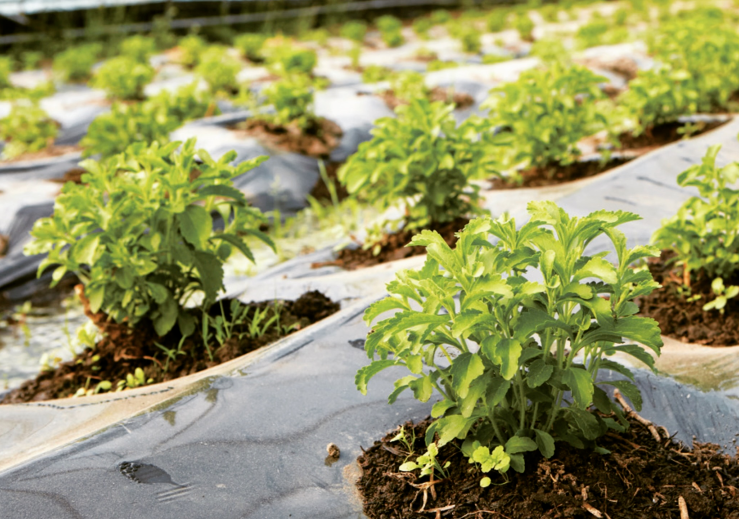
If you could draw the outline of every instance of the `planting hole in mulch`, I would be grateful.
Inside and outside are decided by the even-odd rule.
[[[508,483],[494,472],[488,473],[494,484],[482,489],[478,483],[484,475],[462,455],[458,444],[448,444],[441,448],[438,458],[443,466],[449,460],[448,479],[439,479],[433,486],[433,493],[428,487],[429,477],[418,478],[417,473],[401,472],[397,468],[410,457],[401,443],[391,441],[398,431],[390,433],[364,452],[358,461],[363,473],[357,484],[363,499],[364,513],[371,519],[445,518],[450,519],[542,519],[546,518],[603,519],[739,519],[739,465],[736,458],[721,453],[718,445],[694,443],[692,450],[667,438],[658,443],[644,424],[631,417],[629,430],[619,435],[610,432],[597,443],[612,453],[604,455],[574,448],[563,442],[558,442],[553,458],[545,459],[538,452],[526,454],[526,472],[521,474],[508,470]],[[406,437],[413,429],[416,438],[412,460],[426,451],[424,439],[430,419],[417,424],[405,423]],[[681,504],[688,515],[681,515]]]
[[[314,263],[311,267],[316,268],[327,266],[338,266],[348,270],[354,270],[424,254],[426,253],[426,247],[410,247],[406,246],[416,234],[420,233],[421,229],[414,230],[402,230],[396,233],[383,235],[379,243],[381,247],[379,253],[375,255],[372,248],[366,249],[359,247],[354,249],[345,248],[340,251],[336,260],[325,262]],[[433,225],[426,229],[438,232],[450,247],[454,246],[457,240],[455,233],[461,230],[470,220],[463,218],[458,218],[451,222]]]
[[[220,345],[215,339],[213,329],[208,342],[213,358],[209,356],[201,331],[201,324],[196,325],[196,333],[185,339],[181,349],[182,353],[169,360],[161,347],[176,350],[182,337],[177,326],[164,337],[158,337],[150,321],[141,321],[135,329],[107,320],[103,313],[93,314],[85,301],[85,313],[104,334],[94,349],[87,348],[70,361],[62,363],[51,371],[42,372],[34,379],[24,382],[20,387],[9,392],[0,403],[5,404],[47,400],[72,396],[80,388],[95,388],[100,381],[110,381],[114,391],[118,383],[140,367],[147,380],[152,378],[152,383],[164,382],[195,373],[238,357],[278,340],[337,312],[340,306],[319,292],[311,291],[292,301],[250,303],[245,322],[235,324],[231,336]],[[215,318],[224,314],[227,321],[231,319],[230,300],[223,300],[223,305],[216,303],[208,312]],[[249,329],[257,313],[263,314],[258,326],[260,332],[254,333]]]
[[[337,124],[325,118],[310,119],[308,126],[302,129],[296,124],[282,125],[259,119],[250,119],[236,125],[234,129],[241,135],[253,137],[267,145],[278,149],[318,158],[327,158],[331,152],[340,142],[343,132]]]
[[[50,179],[52,182],[64,184],[68,182],[72,182],[78,184],[82,184],[81,176],[88,172],[84,168],[74,167],[64,172],[64,173],[61,177]]]
[[[701,296],[693,302],[687,300],[688,295],[681,295],[678,291],[683,284],[683,270],[674,265],[674,253],[664,250],[659,258],[649,258],[648,266],[656,282],[664,286],[639,299],[640,313],[657,321],[663,334],[682,341],[710,346],[733,346],[739,344],[739,299],[735,298],[728,299],[723,315],[717,310],[705,311],[701,308],[715,297],[711,285],[713,279],[702,271],[694,272],[690,285],[690,296]],[[726,286],[739,285],[739,274],[724,280]]]
[[[513,179],[497,177],[490,179],[492,189],[512,189],[549,186],[573,181],[598,175],[625,163],[660,147],[682,139],[683,135],[680,131],[688,127],[687,123],[673,122],[659,125],[637,137],[630,134],[622,134],[618,136],[620,147],[619,152],[623,154],[606,162],[594,160],[577,162],[567,166],[554,166],[546,168],[531,168],[520,172],[522,179],[520,183]],[[693,123],[694,129],[690,136],[696,136],[729,123],[729,119],[720,121],[704,121]]]
[[[345,163],[341,162],[326,162],[324,165],[328,181],[333,184],[338,203],[348,198],[349,194],[345,187],[338,181],[338,170]],[[318,180],[309,195],[321,202],[333,202],[331,192],[327,184],[321,176]]]
[[[429,101],[434,102],[439,101],[447,103],[451,102],[455,105],[455,109],[464,109],[473,105],[475,101],[470,94],[456,91],[452,88],[441,87],[437,86],[430,89],[428,96]],[[388,89],[375,94],[383,99],[390,109],[394,109],[401,105],[409,104],[408,102],[397,97],[392,89]]]
[[[83,149],[79,146],[75,145],[53,145],[53,144],[37,152],[30,152],[24,153],[13,158],[0,161],[3,164],[9,164],[13,163],[38,160],[61,156],[78,152],[79,152]]]

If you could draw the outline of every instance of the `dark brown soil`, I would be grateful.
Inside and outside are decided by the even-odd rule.
[[[474,104],[474,98],[469,94],[462,92],[457,92],[452,89],[437,86],[431,89],[428,96],[429,101],[436,102],[436,101],[449,102],[453,102],[456,109],[464,109]],[[401,105],[409,103],[396,97],[393,89],[388,89],[376,94],[383,99],[390,109],[394,109]]]
[[[27,161],[37,160],[65,155],[81,151],[81,147],[74,145],[51,145],[40,151],[36,152],[28,152],[20,155],[12,159],[0,161],[5,164]]]
[[[493,189],[511,189],[531,187],[539,187],[564,183],[595,176],[627,162],[659,147],[678,141],[685,136],[678,131],[686,127],[683,123],[674,122],[659,125],[636,137],[629,133],[619,135],[620,152],[624,155],[604,163],[597,161],[577,162],[567,166],[554,166],[543,168],[534,167],[521,172],[522,182],[517,182],[513,179],[495,177],[490,180]],[[696,136],[724,125],[729,121],[697,122],[695,130],[691,135]]]
[[[314,263],[312,267],[317,268],[325,266],[339,266],[347,270],[354,270],[424,254],[426,253],[425,247],[407,247],[413,236],[421,232],[421,229],[415,230],[402,230],[397,233],[384,235],[380,241],[381,247],[379,254],[374,255],[372,249],[364,250],[360,247],[356,249],[345,248],[340,251],[337,259],[330,262]],[[451,222],[430,226],[428,230],[436,230],[451,247],[453,247],[457,240],[455,233],[461,230],[470,220],[459,218]]]
[[[317,158],[327,158],[332,150],[338,145],[343,134],[341,128],[334,122],[324,118],[317,118],[312,120],[306,128],[302,129],[295,125],[281,125],[258,119],[250,119],[238,125],[237,130],[247,136],[253,137],[269,146],[283,150]]]
[[[82,184],[81,177],[84,174],[88,171],[80,167],[76,167],[66,171],[60,178],[51,179],[52,182],[64,184],[68,182],[72,182],[78,184]]]
[[[712,279],[702,271],[694,272],[690,284],[691,295],[701,295],[697,301],[690,302],[677,291],[683,284],[683,269],[677,269],[672,261],[673,252],[663,251],[660,258],[650,258],[648,265],[655,280],[664,286],[648,296],[639,299],[640,314],[656,319],[664,335],[686,342],[714,346],[734,346],[739,344],[739,298],[729,299],[722,315],[718,310],[703,311],[702,306],[715,298],[711,288]],[[726,286],[739,285],[739,274],[730,279],[723,280]]]
[[[343,164],[343,162],[327,162],[325,165],[326,173],[329,180],[334,184],[338,201],[342,201],[348,198],[349,194],[345,187],[338,181],[338,170]],[[320,202],[333,202],[330,191],[327,185],[320,176],[318,181],[309,194]]]
[[[316,322],[338,311],[340,305],[316,291],[306,293],[294,301],[250,303],[249,318],[258,310],[268,309],[266,323],[279,310],[279,319],[265,330],[263,335],[252,337],[248,332],[248,322],[235,326],[233,335],[221,345],[212,337],[208,342],[212,353],[210,357],[198,324],[194,335],[186,339],[181,349],[183,353],[170,360],[155,343],[176,350],[182,336],[177,327],[164,337],[158,337],[150,321],[143,321],[133,330],[126,325],[108,321],[104,313],[92,314],[86,304],[86,314],[105,335],[93,349],[87,348],[71,361],[63,363],[52,371],[42,372],[34,379],[25,382],[18,388],[8,393],[0,403],[4,404],[46,400],[71,396],[81,387],[95,388],[99,381],[109,380],[116,389],[118,380],[125,380],[127,374],[133,374],[136,368],[142,368],[147,379],[152,378],[154,383],[163,382],[195,373],[233,359],[271,343],[308,325]],[[221,315],[221,307],[218,303],[209,310],[213,317]],[[222,305],[226,318],[230,318],[230,303],[227,299]]]
[[[397,431],[389,434],[365,451],[358,461],[363,473],[357,484],[364,501],[364,513],[371,519],[447,518],[452,519],[540,519],[567,518],[590,519],[671,519],[681,517],[678,500],[684,499],[690,519],[739,519],[739,466],[737,458],[721,454],[717,445],[694,443],[692,450],[668,440],[659,444],[642,425],[632,419],[630,430],[620,435],[610,433],[598,442],[612,453],[605,455],[576,449],[563,442],[557,444],[555,455],[547,460],[535,452],[526,457],[527,472],[521,475],[509,469],[507,483],[493,472],[489,474],[494,483],[485,489],[478,486],[483,474],[464,458],[457,445],[449,444],[440,449],[440,463],[451,462],[448,479],[439,479],[426,493],[425,507],[423,483],[428,483],[428,476],[418,480],[415,474],[399,472],[398,468],[409,456],[401,443],[390,441]],[[417,438],[414,446],[415,456],[425,452],[424,436],[429,420],[415,425],[409,422],[405,426],[407,435],[413,427]]]

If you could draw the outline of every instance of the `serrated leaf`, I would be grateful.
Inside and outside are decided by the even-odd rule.
[[[508,380],[512,379],[515,375],[518,369],[518,363],[519,357],[522,351],[521,343],[518,340],[505,338],[500,340],[496,346],[496,354],[501,360],[501,375]]]
[[[551,364],[547,364],[544,359],[536,359],[529,367],[526,379],[527,385],[532,388],[538,387],[548,381],[552,374],[554,369]]]
[[[369,380],[380,372],[392,366],[396,365],[396,361],[391,359],[385,359],[383,360],[377,360],[366,366],[360,368],[355,376],[355,384],[357,388],[361,393],[366,395],[367,391],[367,384]]]
[[[468,425],[468,420],[460,415],[452,415],[441,418],[435,422],[437,425],[435,431],[439,436],[438,446],[440,447],[448,443],[460,435],[460,433],[466,429]]]
[[[453,362],[450,371],[453,387],[459,396],[463,398],[467,395],[471,382],[484,373],[484,365],[481,358],[477,355],[467,352],[459,355]]]
[[[562,380],[570,389],[574,398],[576,404],[582,409],[587,408],[592,402],[594,387],[590,373],[584,369],[576,367],[570,367],[564,370]]]
[[[506,453],[511,454],[517,454],[522,452],[526,452],[533,451],[538,449],[536,442],[530,438],[526,437],[517,436],[513,436],[505,443],[505,449]]]
[[[190,205],[186,207],[184,212],[179,214],[178,218],[180,226],[180,231],[184,239],[193,246],[199,249],[204,248],[205,243],[211,233],[213,228],[212,219],[210,215],[202,206],[194,205]]]

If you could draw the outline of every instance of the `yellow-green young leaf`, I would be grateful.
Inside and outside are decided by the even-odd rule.
[[[490,477],[486,477],[488,476],[484,477],[480,480],[480,486],[483,488],[490,486],[491,482],[491,481]]]
[[[463,398],[467,395],[471,382],[484,373],[484,365],[481,358],[477,355],[467,352],[461,354],[453,361],[450,372],[452,376],[452,383],[453,387],[459,396]]]
[[[406,304],[398,298],[392,297],[387,297],[378,301],[377,301],[369,306],[365,312],[363,318],[365,322],[369,324],[380,315],[385,312],[397,309],[404,310],[409,310]]]
[[[598,257],[594,257],[589,260],[576,274],[573,279],[577,281],[590,277],[595,277],[600,279],[609,284],[616,284],[618,281],[618,274],[613,264],[602,258]]]
[[[409,472],[417,469],[419,466],[414,462],[409,461],[404,463],[399,467],[399,471],[404,472]]]
[[[359,391],[363,394],[367,394],[367,384],[371,378],[381,371],[391,366],[396,365],[396,360],[385,359],[383,360],[378,360],[374,361],[370,364],[359,369],[355,377],[355,383]]]
[[[417,374],[421,374],[423,367],[423,359],[421,355],[408,355],[404,359],[408,368],[412,373]]]
[[[422,402],[427,402],[431,397],[433,393],[433,386],[428,376],[423,376],[411,382],[409,385],[414,394],[415,398]]]
[[[90,305],[90,309],[93,313],[97,313],[100,309],[102,305],[104,297],[104,285],[87,285],[84,290],[85,294],[89,301]]]
[[[97,248],[100,242],[100,238],[99,234],[87,235],[74,244],[73,250],[71,255],[76,263],[81,264],[90,265],[94,264]]]
[[[204,207],[197,205],[188,205],[183,213],[179,214],[180,231],[184,239],[196,248],[203,248],[206,241],[212,232],[213,226],[211,217]]]
[[[456,403],[452,401],[448,400],[442,400],[434,404],[432,408],[431,415],[434,419],[444,415],[448,409],[455,407]]]
[[[487,387],[487,382],[486,377],[479,377],[474,380],[470,386],[467,394],[460,403],[460,412],[465,418],[469,418],[475,409],[478,400],[485,394]]]
[[[505,338],[499,341],[496,347],[496,355],[501,359],[501,363],[500,367],[502,376],[507,380],[511,380],[515,375],[518,368],[518,362],[522,349],[521,343],[518,340]]]
[[[453,415],[438,419],[437,421],[435,430],[439,436],[439,447],[440,447],[448,443],[457,437],[468,428],[468,419],[467,419],[460,415]]]

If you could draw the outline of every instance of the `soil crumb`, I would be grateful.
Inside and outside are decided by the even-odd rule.
[[[736,458],[721,453],[718,445],[694,443],[692,450],[668,440],[659,444],[642,424],[631,419],[631,428],[623,434],[610,433],[597,443],[612,453],[604,455],[574,448],[563,442],[558,442],[554,456],[547,460],[537,453],[528,453],[526,459],[527,473],[508,472],[508,482],[493,472],[488,473],[494,483],[485,489],[479,486],[483,474],[463,457],[457,444],[448,444],[440,449],[439,459],[442,465],[449,461],[448,479],[440,479],[425,493],[423,484],[430,478],[418,478],[416,473],[399,472],[398,468],[410,456],[401,443],[390,441],[398,431],[393,431],[364,452],[357,460],[363,473],[357,484],[364,501],[364,513],[371,519],[447,518],[452,519],[526,519],[555,518],[668,519],[681,517],[679,501],[684,499],[691,519],[739,519],[739,465]],[[406,437],[413,429],[416,439],[412,459],[425,452],[424,435],[430,420],[417,424],[405,423]]]

